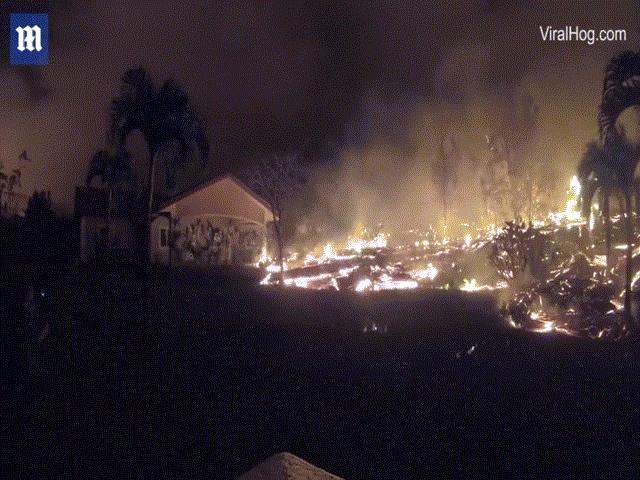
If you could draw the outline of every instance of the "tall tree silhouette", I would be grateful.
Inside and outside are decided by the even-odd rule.
[[[431,173],[434,178],[434,181],[438,190],[441,203],[443,218],[443,237],[446,238],[450,199],[455,192],[457,181],[457,173],[456,171],[460,153],[457,144],[454,139],[443,138],[440,143],[437,154],[431,166]]]
[[[284,238],[282,228],[282,216],[288,206],[290,201],[302,187],[305,181],[305,173],[296,155],[288,155],[284,156],[276,155],[270,158],[263,158],[258,165],[248,172],[248,183],[269,205],[274,219],[273,226],[277,246],[278,262],[280,268],[279,281],[281,284],[284,279]]]
[[[209,148],[204,121],[194,110],[185,92],[173,80],[168,80],[159,88],[155,87],[147,71],[141,67],[126,71],[122,78],[119,95],[112,101],[110,120],[110,137],[116,149],[121,153],[125,150],[127,136],[134,131],[139,131],[144,136],[148,152],[148,163],[145,238],[146,264],[150,262],[148,250],[154,198],[157,161],[162,161],[165,167],[168,187],[173,187],[175,180],[175,173],[178,168],[184,167],[196,149],[203,164],[208,161]]]
[[[131,169],[130,160],[127,152],[123,150],[112,151],[108,150],[99,150],[93,156],[90,163],[86,181],[87,186],[90,186],[93,180],[97,178],[102,186],[108,188],[108,199],[106,225],[107,254],[111,254],[111,244],[110,237],[112,221],[113,200],[114,190],[127,185],[132,189],[135,184],[135,179]]]
[[[587,146],[579,163],[577,175],[581,185],[580,196],[581,210],[584,217],[589,218],[593,202],[597,198],[601,199],[605,239],[607,266],[607,276],[610,272],[611,266],[611,243],[612,231],[610,201],[612,196],[617,196],[621,212],[625,207],[624,199],[620,200],[620,187],[616,173],[611,167],[612,163],[607,151],[597,142],[590,142]]]
[[[625,225],[627,245],[627,253],[625,275],[625,316],[627,321],[631,326],[631,285],[633,273],[632,266],[634,239],[634,227],[632,217],[632,199],[634,195],[634,176],[638,158],[637,149],[633,149],[627,141],[621,141],[620,137],[624,137],[624,133],[617,128],[616,123],[623,111],[629,108],[640,106],[640,52],[625,51],[613,57],[606,67],[603,88],[602,99],[599,110],[598,119],[600,138],[604,148],[609,150],[609,156],[611,161],[610,168],[615,172],[618,184],[624,195],[625,203]]]

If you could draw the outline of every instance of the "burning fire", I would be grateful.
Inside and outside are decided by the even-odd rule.
[[[389,236],[382,233],[378,233],[374,238],[370,240],[366,240],[362,238],[348,238],[346,245],[346,249],[360,253],[366,249],[375,249],[386,248],[388,243],[387,238]],[[365,231],[366,234],[366,228]]]
[[[434,267],[432,263],[429,263],[427,267],[428,268],[415,270],[411,272],[412,278],[419,280],[427,279],[431,281],[435,280],[438,274],[438,268]]]
[[[585,224],[578,207],[578,204],[581,191],[581,185],[577,177],[573,176],[571,179],[564,210],[560,212],[550,213],[549,218],[556,225],[565,224],[569,230],[572,226]]]
[[[459,287],[460,290],[469,292],[486,291],[490,291],[502,289],[507,288],[508,285],[503,281],[499,282],[495,285],[480,285],[474,277],[470,280],[465,278],[463,281],[463,285]]]
[[[279,279],[288,287],[341,290],[365,293],[387,290],[436,289],[455,289],[466,292],[489,292],[509,288],[507,282],[485,274],[488,248],[492,245],[494,237],[504,232],[504,227],[493,224],[483,227],[476,224],[460,224],[466,231],[462,237],[443,238],[437,235],[435,228],[408,230],[398,237],[394,237],[395,244],[390,243],[391,236],[379,229],[373,233],[360,225],[344,242],[335,241],[320,245],[306,254],[290,255],[284,265],[284,279],[277,275],[281,269],[263,252],[259,263],[266,267],[267,274],[260,284],[268,285]],[[577,335],[571,319],[578,315],[576,306],[571,306],[560,312],[553,310],[555,304],[542,305],[542,296],[533,310],[527,306],[526,317],[509,314],[507,325],[540,333],[559,332]],[[562,230],[578,225],[587,225],[591,231],[594,227],[595,219],[593,212],[586,222],[577,208],[582,185],[574,175],[569,184],[563,211],[549,213],[545,219],[532,219],[533,226],[553,235]],[[571,268],[561,264],[561,268],[552,271],[547,282],[558,281],[559,275],[573,275]],[[605,255],[595,255],[589,262],[595,268],[607,267]],[[607,334],[604,328],[588,334],[598,338]],[[616,299],[612,299],[613,310],[621,309]],[[615,250],[626,249],[625,243],[613,246]],[[469,271],[471,265],[476,265],[476,270]],[[620,218],[612,218],[614,224]],[[484,275],[476,278],[473,274]]]
[[[377,291],[386,290],[392,290],[413,289],[418,287],[418,283],[414,280],[395,280],[386,274],[382,274],[378,279],[372,280],[367,278],[359,281],[355,288],[355,292]]]

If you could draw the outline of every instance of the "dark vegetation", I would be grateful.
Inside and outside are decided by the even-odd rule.
[[[637,334],[617,342],[593,341],[552,334],[534,334],[505,326],[491,297],[448,291],[388,292],[370,295],[259,287],[233,272],[135,271],[112,268],[79,268],[72,260],[77,247],[72,223],[55,219],[47,193],[33,195],[24,217],[0,222],[0,309],[2,326],[2,478],[231,478],[274,453],[287,450],[347,479],[392,478],[633,478],[638,476],[640,428],[640,347]],[[164,160],[169,180],[196,147],[204,161],[209,151],[202,124],[183,92],[170,81],[156,89],[144,69],[127,71],[111,110],[110,140],[119,158],[125,158],[126,137],[133,129],[143,132],[149,152],[146,231],[151,216],[157,160]],[[627,245],[625,314],[630,315],[631,281],[633,173],[637,156],[627,163],[616,149],[616,121],[622,110],[638,104],[637,72],[639,55],[627,52],[613,59],[607,69],[599,120],[601,146],[614,183],[598,186],[605,198],[615,190],[623,194]],[[512,224],[511,239],[522,247],[509,256],[494,255],[511,280],[533,265],[534,245],[527,226]],[[582,165],[580,176],[595,182],[600,164]],[[487,192],[502,192],[499,180],[487,185]],[[532,187],[527,194],[529,212],[534,205]],[[449,208],[444,184],[443,211]],[[42,338],[44,324],[51,332]],[[513,210],[526,208],[523,200]]]
[[[33,353],[39,367],[33,370],[15,345],[3,349],[3,391],[8,393],[3,415],[2,462],[8,477],[37,478],[232,478],[275,452],[287,450],[345,478],[531,478],[587,476],[595,472],[605,478],[627,478],[637,474],[640,422],[639,345],[636,341],[595,342],[554,335],[537,335],[503,327],[490,297],[452,292],[390,292],[373,296],[259,287],[228,272],[207,273],[155,271],[153,284],[154,332],[151,336],[137,319],[144,315],[141,301],[145,276],[118,272],[97,272],[64,268],[44,288],[49,300],[39,308],[52,322],[52,335]],[[15,326],[22,316],[15,304],[17,315],[8,323]]]

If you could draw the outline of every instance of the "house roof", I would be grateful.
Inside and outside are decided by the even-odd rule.
[[[342,480],[341,478],[323,470],[288,452],[282,452],[272,456],[237,478],[237,480]]]
[[[224,180],[228,179],[232,181],[236,184],[258,203],[270,212],[271,208],[268,202],[255,192],[243,182],[231,173],[227,173],[213,178],[175,196],[160,204],[156,210],[157,211],[163,210],[185,198],[199,191]]]

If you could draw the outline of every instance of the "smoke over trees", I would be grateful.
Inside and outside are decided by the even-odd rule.
[[[564,187],[555,192],[554,153],[541,139],[541,121],[537,97],[540,93],[518,86],[509,95],[497,96],[487,93],[468,99],[469,103],[453,104],[443,101],[426,101],[410,97],[398,99],[370,98],[362,109],[363,119],[350,127],[351,137],[357,139],[336,153],[338,165],[319,169],[310,180],[313,191],[307,195],[315,200],[299,207],[305,228],[318,224],[343,226],[343,230],[335,235],[347,233],[360,222],[370,225],[383,224],[388,231],[397,232],[401,229],[433,226],[439,234],[446,236],[442,225],[448,225],[448,233],[453,236],[467,233],[467,224],[485,225],[519,217],[526,221],[546,215],[549,209],[563,203]],[[390,120],[394,128],[385,128]]]
[[[457,180],[458,176],[456,171],[459,167],[460,159],[460,152],[457,144],[454,139],[445,137],[440,142],[437,154],[431,164],[431,175],[437,188],[439,193],[442,211],[442,232],[443,238],[447,237],[448,216],[450,205],[452,198],[456,193]]]

